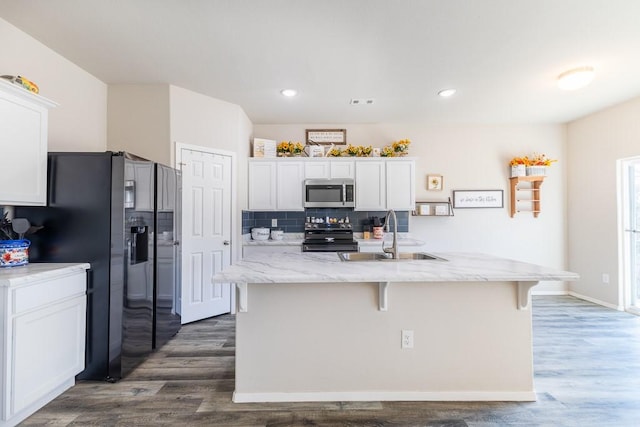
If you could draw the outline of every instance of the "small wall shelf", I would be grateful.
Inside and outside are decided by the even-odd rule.
[[[420,201],[416,202],[416,206],[412,213],[413,216],[454,216],[451,199],[449,197],[447,201]]]
[[[532,212],[536,219],[541,211],[540,204],[541,197],[540,190],[541,185],[544,180],[545,176],[522,176],[510,178],[510,216],[514,217],[517,212]],[[525,183],[530,184],[526,187],[518,187],[520,183]],[[522,198],[527,192],[530,196]]]

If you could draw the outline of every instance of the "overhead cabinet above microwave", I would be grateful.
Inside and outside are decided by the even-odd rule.
[[[415,160],[408,158],[381,159],[383,158],[333,159],[303,158],[297,159],[284,158],[280,159],[249,159],[248,209],[255,211],[303,211],[305,207],[305,179],[354,179],[354,210],[411,210],[415,209]]]

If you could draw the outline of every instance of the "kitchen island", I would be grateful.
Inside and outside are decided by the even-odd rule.
[[[238,312],[236,319],[236,377],[235,402],[416,400],[496,400],[525,401],[536,400],[533,379],[530,289],[540,281],[572,281],[579,277],[574,273],[486,255],[454,253],[440,254],[433,260],[341,261],[336,253],[303,253],[293,252],[247,257],[215,276],[213,281],[236,283]]]

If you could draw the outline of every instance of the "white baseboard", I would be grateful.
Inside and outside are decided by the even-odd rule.
[[[539,290],[537,291],[532,289],[531,294],[534,295],[539,296],[560,295],[569,295],[569,291],[565,290]]]
[[[624,311],[624,307],[609,303],[590,297],[576,293],[577,292],[570,291],[569,294],[570,295],[580,299],[594,303],[609,308],[620,311]]]
[[[236,391],[233,394],[233,403],[281,402],[362,401],[536,401],[536,391],[490,392],[461,391],[457,392],[414,392],[410,391],[402,392],[312,392],[286,393],[240,393]]]

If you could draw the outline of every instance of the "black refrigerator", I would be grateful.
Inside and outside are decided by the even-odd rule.
[[[25,217],[34,225],[44,227],[31,236],[30,263],[45,262],[88,262],[92,265],[88,275],[85,368],[76,378],[115,381],[125,376],[180,328],[179,302],[180,282],[176,256],[180,235],[175,225],[179,218],[179,200],[175,194],[172,205],[170,199],[172,192],[177,194],[179,182],[177,171],[128,153],[118,152],[91,153],[61,152],[48,154],[47,207],[15,207],[15,217]],[[173,248],[173,259],[157,260],[158,239]],[[162,302],[158,297],[158,282],[162,273]],[[166,178],[172,172],[175,178]],[[167,295],[173,299],[167,302]]]

